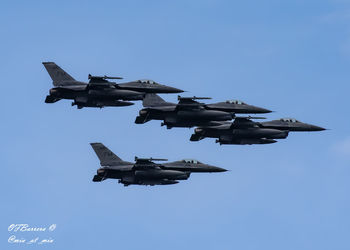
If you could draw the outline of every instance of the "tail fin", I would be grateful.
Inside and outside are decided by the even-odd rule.
[[[108,166],[123,162],[122,159],[121,159],[105,146],[101,143],[90,143],[90,144],[98,157],[100,161],[100,165],[103,166]]]
[[[53,62],[43,62],[43,64],[45,67],[50,76],[53,81],[53,86],[68,85],[64,83],[66,82],[71,82],[69,83],[76,81],[76,80],[61,68]]]
[[[166,101],[156,94],[151,93],[147,93],[149,94],[146,94],[143,100],[143,105],[144,107],[161,106],[172,104],[167,102]]]

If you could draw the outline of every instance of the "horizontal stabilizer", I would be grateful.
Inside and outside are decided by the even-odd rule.
[[[62,99],[58,98],[57,98],[50,95],[48,95],[47,97],[46,95],[45,103],[54,103]]]
[[[213,99],[210,97],[198,97],[194,96],[192,97],[182,97],[179,95],[178,94],[178,99],[179,101],[190,100],[200,100]]]
[[[146,118],[149,116],[137,116],[135,120],[135,124],[143,124],[149,121],[150,120]]]
[[[201,135],[197,134],[192,134],[190,138],[190,141],[199,141],[205,138]]]
[[[104,180],[103,177],[96,175],[95,174],[92,181],[95,182],[100,182]]]

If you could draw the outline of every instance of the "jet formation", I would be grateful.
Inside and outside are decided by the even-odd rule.
[[[122,83],[116,83],[115,80],[121,80],[123,77],[99,76],[88,74],[88,82],[78,81],[53,62],[42,62],[51,78],[53,86],[46,97],[45,103],[54,103],[64,99],[72,100],[72,105],[78,108],[91,107],[97,108],[129,106],[134,104],[133,101],[142,101],[143,106],[135,120],[135,124],[143,124],[153,120],[161,121],[160,125],[168,129],[177,128],[195,128],[189,140],[195,143],[206,138],[212,138],[221,145],[244,145],[276,143],[279,139],[286,139],[290,132],[300,132],[321,131],[326,129],[318,126],[301,122],[293,118],[285,118],[269,121],[259,121],[267,118],[258,116],[251,116],[251,114],[265,114],[273,112],[268,109],[248,104],[238,100],[230,100],[213,103],[206,103],[211,97],[188,97],[178,96],[178,103],[167,102],[157,94],[183,93],[181,89],[161,84],[151,80],[138,80]],[[187,180],[192,173],[201,173],[224,172],[228,170],[191,159],[169,162],[165,159],[135,157],[135,162],[124,161],[101,143],[90,143],[93,149],[99,158],[101,167],[97,171],[93,178],[93,182],[100,182],[109,179],[116,179],[125,186],[132,185],[165,185],[176,184],[183,180]]]
[[[215,138],[220,145],[239,145],[268,144],[275,143],[279,139],[287,139],[289,132],[302,131],[321,131],[326,129],[321,127],[301,122],[292,118],[288,118],[263,122],[253,121],[259,119],[265,119],[265,117],[239,116],[250,114],[265,114],[273,112],[268,109],[248,104],[238,100],[230,100],[214,103],[205,103],[204,100],[210,100],[210,97],[186,97],[178,96],[178,103],[167,102],[156,94],[167,93],[180,93],[185,91],[177,88],[161,84],[151,80],[139,80],[123,83],[117,83],[108,80],[121,80],[123,77],[98,76],[88,75],[89,82],[78,81],[53,62],[42,62],[52,79],[54,87],[50,89],[49,94],[46,98],[45,103],[54,103],[62,99],[68,99],[73,100],[72,105],[80,109],[84,107],[96,107],[100,108],[107,107],[129,106],[135,104],[131,101],[142,101],[143,106],[135,120],[135,124],[143,124],[152,120],[159,120],[167,129],[176,128],[189,128],[196,127],[189,141],[199,141],[205,138]]]
[[[117,179],[119,183],[124,184],[124,186],[135,185],[167,185],[180,183],[179,181],[188,179],[192,173],[203,173],[224,172],[228,170],[222,168],[202,163],[193,159],[182,160],[164,163],[157,163],[155,162],[167,161],[167,159],[145,158],[141,158],[135,157],[135,162],[130,162],[124,161],[101,143],[91,143],[92,147],[99,159],[101,167],[97,171],[93,178],[93,182],[100,182],[109,179]]]

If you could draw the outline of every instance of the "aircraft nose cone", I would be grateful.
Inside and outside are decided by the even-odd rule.
[[[225,172],[229,170],[226,170],[226,169],[214,166],[210,166],[210,164],[208,167],[210,172]]]
[[[273,111],[267,109],[251,105],[245,104],[246,105],[241,105],[240,110],[240,111],[236,113],[251,113],[255,114],[270,113]]]
[[[320,131],[327,130],[325,128],[313,125],[309,125],[309,131]]]
[[[270,113],[273,111],[264,108],[253,106],[252,107],[252,113]]]
[[[171,87],[172,91],[171,93],[181,93],[185,91],[182,90],[177,88]]]
[[[182,90],[174,87],[166,86],[162,86],[162,88],[165,94],[166,93],[181,93],[185,91]]]
[[[227,169],[217,167],[216,170],[216,172],[225,172],[229,170],[225,170]]]

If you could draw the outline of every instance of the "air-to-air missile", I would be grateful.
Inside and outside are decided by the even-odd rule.
[[[217,138],[216,142],[222,144],[235,144],[239,145],[252,144],[268,144],[277,142],[276,139],[286,139],[290,131],[321,131],[326,129],[321,127],[301,122],[292,118],[286,118],[265,122],[255,122],[250,119],[250,117],[236,117],[233,123],[226,122],[216,126],[196,127],[190,139],[192,141],[198,141],[208,137],[211,138]]]
[[[97,170],[97,174],[93,178],[93,182],[100,182],[106,179],[118,179],[120,183],[124,184],[124,186],[133,185],[159,185],[176,184],[181,180],[187,180],[190,176],[191,173],[200,172],[224,172],[228,170],[222,168],[202,163],[196,160],[191,159],[165,163],[154,163],[161,161],[167,161],[167,159],[145,158],[141,158],[135,157],[135,163],[124,161],[116,155],[114,153],[101,143],[90,143],[93,149],[99,158],[101,167]]]
[[[42,62],[53,81],[54,87],[50,89],[50,93],[46,98],[45,103],[53,103],[63,99],[69,99],[73,100],[72,106],[77,105],[78,109],[85,107],[96,107],[101,108],[107,106],[126,106],[133,105],[133,103],[128,101],[142,100],[146,93],[179,93],[183,92],[182,90],[157,83],[151,80],[140,80],[118,84],[107,80],[124,79],[121,77],[99,76],[88,75],[89,83],[76,80],[61,68],[53,62]]]
[[[228,121],[235,117],[235,113],[267,113],[272,111],[265,109],[250,105],[237,101],[231,101],[209,104],[197,102],[197,100],[212,99],[208,97],[182,97],[178,96],[178,104],[164,101],[162,98],[155,94],[146,94],[143,103],[144,108],[140,111],[138,116],[135,121],[136,124],[142,124],[152,120],[162,120],[161,126],[165,126],[169,129],[173,127],[183,127],[206,126],[210,126],[221,125],[220,121]]]

